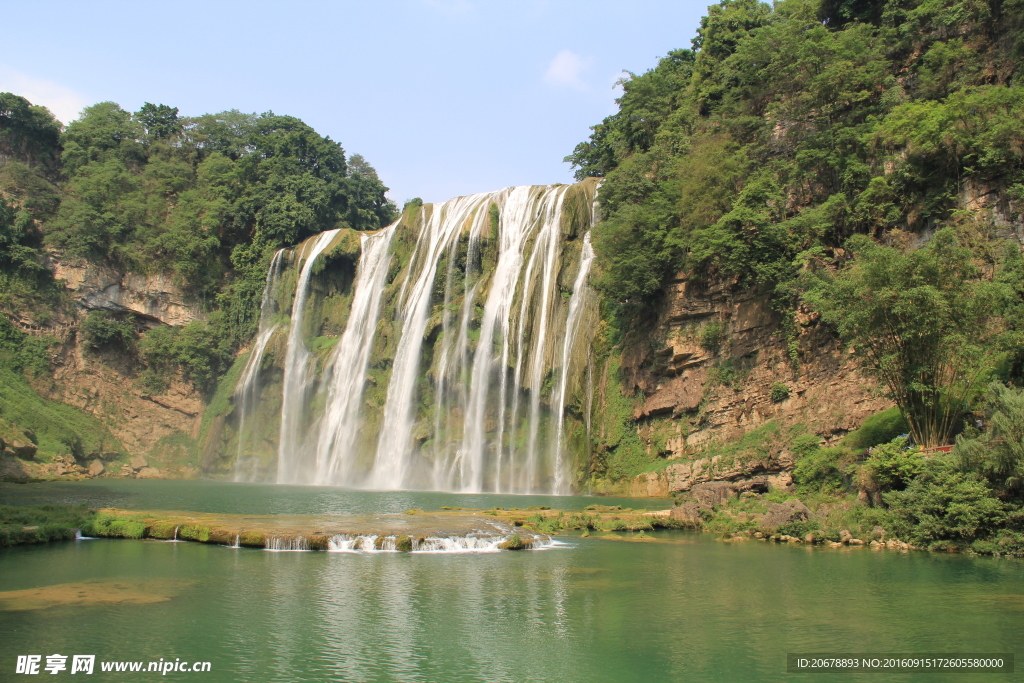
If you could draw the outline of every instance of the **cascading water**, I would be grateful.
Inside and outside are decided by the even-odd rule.
[[[553,494],[569,494],[569,483],[566,476],[566,468],[563,459],[564,419],[565,398],[570,376],[570,368],[573,350],[579,328],[579,322],[585,307],[584,303],[589,291],[586,286],[586,282],[594,256],[590,240],[590,231],[584,237],[579,268],[570,300],[563,339],[556,405],[563,408],[556,412],[556,436],[552,443],[554,452],[555,472]]]
[[[277,312],[273,292],[281,271],[284,249],[274,254],[269,268],[261,303],[259,327],[256,340],[236,385],[234,393],[239,410],[238,427],[238,449],[234,472],[234,481],[255,481],[257,463],[245,449],[251,442],[251,435],[247,430],[247,424],[256,406],[259,392],[259,376],[265,350],[277,327],[273,320]]]
[[[398,314],[402,322],[402,332],[395,357],[388,390],[376,459],[371,476],[371,486],[382,489],[399,489],[408,487],[407,476],[411,463],[412,437],[415,415],[413,410],[419,372],[423,339],[429,319],[431,298],[439,257],[445,251],[449,241],[460,233],[466,220],[473,219],[476,224],[484,220],[483,212],[477,211],[488,195],[472,195],[451,200],[436,207],[421,229],[412,263],[416,277],[409,280],[400,295],[404,295],[398,304]]]
[[[377,327],[380,304],[392,256],[389,249],[397,227],[393,225],[373,235],[361,235],[361,255],[354,285],[354,297],[345,330],[331,357],[326,371],[327,401],[316,444],[316,481],[322,483],[351,482],[356,456],[354,445],[359,425],[365,377],[373,340]]]
[[[303,321],[311,273],[316,259],[327,247],[339,230],[332,230],[321,233],[306,243],[305,253],[299,255],[297,260],[304,259],[298,276],[291,312],[291,318],[284,369],[281,420],[278,455],[277,482],[282,483],[300,483],[301,459],[294,457],[300,446],[300,430],[310,389],[311,355],[303,337]]]
[[[593,255],[588,232],[594,221],[596,182],[567,186],[527,186],[458,198],[440,204],[412,206],[398,223],[376,233],[359,235],[360,253],[352,275],[313,288],[313,264],[339,231],[313,237],[297,250],[293,266],[298,269],[284,361],[277,482],[357,486],[389,490],[410,488],[472,492],[569,493],[573,457],[565,447],[585,448],[585,438],[569,437],[566,420],[589,422],[592,324],[596,299],[587,285]],[[315,288],[316,300],[317,319],[306,319],[307,301]],[[320,338],[312,348],[323,349],[332,336],[338,341],[330,352],[313,352],[307,339]],[[260,333],[253,348],[268,345]]]

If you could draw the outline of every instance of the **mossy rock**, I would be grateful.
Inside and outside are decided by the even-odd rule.
[[[175,536],[175,531],[178,525],[170,522],[156,522],[147,527],[146,534],[147,537],[157,539],[173,539]]]
[[[519,534],[514,534],[497,546],[503,550],[521,550],[529,548],[529,543],[525,541]]]
[[[184,540],[191,540],[205,543],[210,542],[211,530],[207,525],[192,524],[190,525],[182,525],[179,527],[178,538]]]
[[[254,531],[244,531],[240,533],[239,541],[239,545],[246,547],[264,548],[266,545],[266,536],[262,532]]]
[[[409,536],[404,534],[397,537],[395,542],[395,546],[398,551],[409,552],[413,550],[413,539]]]
[[[329,537],[321,534],[314,535],[310,535],[305,537],[310,550],[326,551],[329,547]]]
[[[234,532],[224,529],[215,529],[210,531],[208,538],[208,542],[223,545],[234,545],[236,537]]]

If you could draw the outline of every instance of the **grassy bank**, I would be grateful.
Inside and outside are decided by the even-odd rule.
[[[45,543],[75,538],[75,530],[86,527],[96,516],[96,512],[83,505],[67,505],[15,506],[0,505],[0,547],[29,544]]]

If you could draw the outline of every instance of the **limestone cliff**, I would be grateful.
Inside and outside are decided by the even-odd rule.
[[[666,294],[652,321],[626,335],[621,360],[622,391],[637,398],[632,417],[646,451],[666,461],[618,486],[599,480],[596,488],[637,495],[664,496],[689,489],[701,482],[742,480],[761,475],[770,476],[775,484],[786,484],[794,459],[784,444],[794,432],[813,432],[830,444],[861,425],[865,418],[893,405],[880,395],[874,382],[862,372],[831,331],[818,324],[817,315],[803,309],[797,313],[790,336],[785,333],[782,315],[773,310],[766,292],[724,281],[707,285],[682,274],[666,286]],[[718,452],[733,443],[727,454]]]
[[[197,476],[190,440],[196,437],[206,401],[192,385],[176,377],[159,394],[150,390],[138,379],[144,367],[132,351],[93,349],[82,339],[81,324],[90,311],[102,310],[117,314],[132,322],[139,331],[161,325],[183,325],[202,316],[199,304],[162,274],[146,275],[116,271],[107,266],[83,261],[71,263],[51,254],[49,263],[57,279],[63,281],[74,304],[61,311],[49,311],[38,320],[9,316],[10,322],[27,334],[57,340],[50,348],[52,376],[30,378],[30,383],[40,397],[66,404],[102,421],[116,443],[89,446],[76,453],[40,453],[38,458],[15,457],[15,453],[4,453],[3,475],[12,479],[97,476]],[[146,455],[153,461],[153,467],[133,467],[130,458]]]

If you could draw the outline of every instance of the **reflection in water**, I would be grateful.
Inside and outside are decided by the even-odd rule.
[[[918,553],[812,550],[758,543],[724,544],[702,535],[659,534],[664,543],[620,543],[580,537],[563,547],[540,551],[463,554],[279,552],[145,541],[99,540],[0,550],[0,585],[13,592],[73,584],[135,587],[176,586],[162,602],[108,601],[89,604],[65,600],[44,609],[6,611],[0,619],[0,640],[6,653],[92,653],[107,661],[173,657],[214,663],[204,681],[393,681],[427,683],[550,681],[554,682],[785,681],[786,652],[1011,652],[1024,637],[1024,620],[1020,620],[1024,562]],[[928,680],[955,681],[958,676],[937,674]]]
[[[671,506],[671,500],[573,496],[479,494],[454,494],[437,492],[403,491],[378,492],[329,487],[253,484],[203,480],[194,481],[109,479],[95,479],[78,482],[48,482],[0,487],[0,504],[25,505],[50,503],[87,504],[95,508],[110,507],[129,509],[174,510],[254,515],[315,514],[319,515],[378,514],[398,514],[410,509],[434,510],[446,506],[486,509],[499,506],[507,509],[546,506],[563,510],[582,510],[589,505],[596,504],[632,508],[661,509]]]

